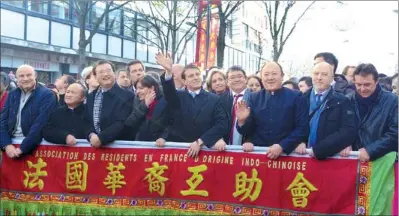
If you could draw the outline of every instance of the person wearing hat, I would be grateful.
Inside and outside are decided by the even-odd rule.
[[[6,100],[8,94],[7,90],[10,84],[10,80],[8,76],[5,72],[1,72],[0,77],[0,112],[1,112]]]

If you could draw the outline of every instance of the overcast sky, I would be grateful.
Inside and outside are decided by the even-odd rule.
[[[389,75],[393,75],[398,61],[398,14],[392,11],[398,8],[398,1],[344,1],[344,5],[339,5],[336,1],[324,2],[318,1],[308,13],[297,27],[292,36],[287,43],[281,59],[285,65],[292,62],[297,65],[311,63],[315,54],[319,52],[327,51],[335,54],[339,60],[339,64],[338,71],[341,72],[344,66],[349,64],[356,65],[361,62],[366,62],[373,63],[379,72]],[[293,19],[298,17],[298,13],[309,3],[297,1],[296,11],[293,11],[290,22],[292,23]]]

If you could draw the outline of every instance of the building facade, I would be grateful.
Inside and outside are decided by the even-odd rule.
[[[80,32],[76,12],[72,7],[74,0],[65,1],[9,0],[1,0],[1,70],[5,72],[15,71],[17,67],[23,64],[29,64],[36,68],[39,82],[50,83],[63,74],[77,75],[78,71],[78,46]],[[146,69],[156,71],[162,69],[155,63],[155,55],[159,50],[147,42],[134,32],[139,31],[138,18],[142,15],[126,7],[107,13],[97,32],[92,39],[91,43],[86,47],[88,64],[91,64],[99,59],[106,59],[112,61],[119,67],[124,67],[131,59],[138,59],[144,62]],[[255,73],[257,69],[257,63],[259,56],[251,40],[251,29],[259,30],[259,20],[253,20],[245,27],[250,17],[248,12],[251,5],[245,2],[241,8],[232,16],[225,55],[225,67],[233,65],[241,65],[251,73]],[[86,38],[91,27],[102,14],[105,8],[105,3],[98,1],[93,7],[87,18]],[[192,37],[188,43],[179,63],[184,64],[194,62],[195,44],[196,37]]]

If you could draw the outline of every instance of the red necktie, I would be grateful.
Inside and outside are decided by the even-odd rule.
[[[236,115],[235,111],[236,105],[238,101],[239,98],[243,96],[242,94],[237,94],[234,96],[234,100],[232,110],[232,127],[230,133],[230,138],[229,140],[230,144],[233,144],[233,140],[234,130],[236,119]]]

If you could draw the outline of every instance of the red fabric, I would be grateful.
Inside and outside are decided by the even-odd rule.
[[[122,148],[107,148],[77,147],[69,147],[57,145],[39,145],[34,152],[17,160],[11,159],[3,153],[3,160],[1,165],[0,188],[4,191],[15,191],[28,192],[32,194],[67,193],[109,198],[124,197],[131,199],[139,198],[191,200],[187,202],[220,202],[252,207],[257,206],[294,211],[300,211],[302,215],[338,214],[355,215],[357,196],[356,182],[358,178],[358,160],[344,159],[331,159],[320,161],[311,158],[282,156],[275,160],[270,160],[263,154],[257,154],[233,152],[201,151],[197,160],[187,157],[187,149],[160,149],[126,147]],[[318,190],[309,193],[307,197],[307,205],[303,208],[294,206],[292,193],[288,188],[298,174],[302,174],[305,179]],[[67,167],[67,162],[72,168],[79,164],[87,163],[87,187],[83,189],[66,189]],[[166,178],[163,197],[158,192],[149,190],[149,183],[146,177],[150,172],[145,170],[154,166],[153,162],[158,162],[160,166],[168,166],[164,173],[156,172]],[[39,158],[48,164],[41,170],[47,172],[46,176],[39,177],[44,183],[41,191],[38,186],[30,188],[23,185],[25,177],[24,171],[30,174],[36,172],[35,167],[29,167],[28,161],[37,164]],[[125,167],[120,173],[126,183],[122,188],[117,188],[114,195],[103,183],[108,175],[112,175],[106,168],[112,164],[116,166],[121,162]],[[194,172],[188,168],[200,166],[207,168],[193,179],[199,183],[195,190],[203,190],[208,191],[208,196],[191,195],[185,196],[180,191],[190,189],[188,183]],[[253,200],[249,197],[244,197],[246,192],[238,196],[232,195],[237,191],[246,191],[255,180],[262,182],[259,196]],[[241,187],[236,184],[239,179],[244,180],[245,190],[236,190]],[[70,169],[72,173],[84,173],[82,168]],[[254,185],[249,192],[256,190]],[[284,215],[280,213],[271,215]],[[244,213],[249,215],[253,212]]]
[[[234,99],[232,111],[232,127],[230,133],[230,137],[229,141],[231,145],[233,141],[234,126],[235,127],[236,116],[235,109],[238,99],[239,98],[243,96],[242,94],[238,94],[234,96]]]
[[[146,119],[151,119],[152,115],[153,112],[157,103],[157,99],[155,99],[149,106],[149,110],[146,117],[148,118]]]
[[[0,112],[1,112],[6,100],[7,96],[8,96],[8,92],[5,92],[1,98],[0,101]]]

